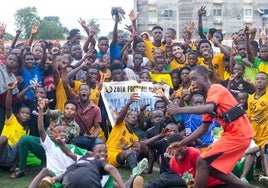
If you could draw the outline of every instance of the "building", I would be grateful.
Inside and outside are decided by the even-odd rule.
[[[135,9],[139,14],[137,22],[139,31],[145,31],[150,32],[153,26],[158,25],[162,26],[165,29],[169,27],[172,27],[177,30],[177,36],[179,39],[182,35],[184,25],[191,21],[195,22],[197,29],[197,23],[198,17],[197,13],[202,5],[206,5],[206,13],[203,17],[203,26],[205,29],[214,27],[222,31],[227,36],[231,36],[232,33],[244,28],[245,25],[252,27],[260,28],[268,25],[268,1],[260,0],[243,0],[239,1],[229,0],[169,0],[162,1],[152,0],[135,0]]]

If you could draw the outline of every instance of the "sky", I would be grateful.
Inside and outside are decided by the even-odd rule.
[[[119,29],[123,29],[126,23],[128,25],[131,23],[128,17],[130,10],[134,9],[134,0],[66,0],[68,1],[60,0],[2,0],[0,8],[0,22],[4,22],[7,26],[6,31],[14,36],[16,28],[14,23],[15,23],[14,15],[17,10],[26,7],[36,7],[38,12],[37,12],[41,19],[45,16],[58,16],[62,24],[70,30],[73,28],[78,28],[85,36],[85,33],[83,33],[83,29],[77,20],[81,17],[81,18],[86,20],[91,19],[96,19],[100,25],[101,35],[106,35],[113,30],[114,22],[111,15],[111,7],[121,6],[126,12],[125,17],[126,19],[122,21],[119,25]]]

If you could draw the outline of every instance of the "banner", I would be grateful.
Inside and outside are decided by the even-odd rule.
[[[154,109],[154,105],[155,101],[159,100],[160,98],[155,97],[155,93],[153,92],[155,89],[159,89],[161,88],[164,92],[166,97],[169,98],[169,91],[170,87],[166,84],[154,84],[151,82],[143,82],[139,83],[134,80],[130,80],[132,81],[112,82],[104,82],[102,88],[101,93],[106,110],[107,110],[108,116],[112,126],[114,126],[116,120],[119,114],[122,109],[126,104],[132,94],[135,93],[135,88],[139,88],[141,91],[141,98],[139,102],[135,102],[131,104],[129,110],[134,110],[139,111],[140,105],[143,104],[149,104],[146,108],[146,114],[150,114],[153,109]]]

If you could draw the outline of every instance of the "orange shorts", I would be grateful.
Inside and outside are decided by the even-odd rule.
[[[221,172],[225,174],[229,174],[233,169],[236,164],[241,158],[245,153],[245,152],[250,144],[251,139],[243,138],[244,139],[238,138],[230,138],[230,136],[222,136],[221,138],[207,148],[207,150],[202,153],[201,153],[200,157],[206,161],[207,161],[209,165]]]

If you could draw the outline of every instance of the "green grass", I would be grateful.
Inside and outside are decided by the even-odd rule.
[[[16,179],[10,179],[9,176],[10,175],[9,171],[4,169],[0,169],[0,187],[3,188],[27,188],[36,174],[41,170],[41,167],[28,167],[27,170],[27,175],[24,177]],[[154,178],[159,174],[158,169],[157,171],[158,166],[156,165],[152,174],[144,174],[142,175],[146,184],[150,180]],[[118,169],[124,181],[126,181],[130,176],[131,171],[129,169],[125,168],[120,168]],[[249,182],[253,185],[260,186],[258,183],[258,177],[256,176],[253,181]],[[260,169],[256,169],[256,174],[260,173]]]

